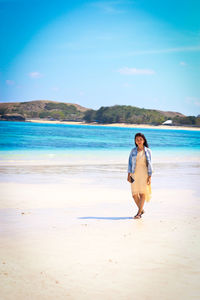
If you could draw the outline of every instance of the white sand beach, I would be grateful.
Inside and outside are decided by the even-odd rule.
[[[199,283],[200,249],[199,228],[200,230],[199,181],[200,167],[199,148],[191,147],[191,143],[198,143],[198,132],[167,133],[165,138],[162,132],[154,130],[150,140],[154,141],[155,149],[153,153],[152,198],[144,207],[145,212],[141,219],[136,220],[132,218],[137,212],[137,208],[132,198],[130,185],[127,181],[127,167],[129,148],[118,148],[119,142],[127,142],[125,134],[115,135],[115,129],[106,128],[100,130],[98,139],[96,139],[98,128],[70,127],[71,137],[66,144],[65,136],[70,137],[66,127],[60,126],[29,126],[30,124],[11,123],[5,130],[11,135],[8,139],[4,134],[4,140],[7,146],[1,154],[0,165],[0,300],[68,300],[113,300],[186,300],[199,299],[200,293]],[[89,149],[95,142],[100,148]],[[175,135],[175,145],[169,142]],[[164,147],[159,150],[159,146],[164,140]],[[40,144],[46,145],[40,152]],[[67,145],[72,145],[73,150],[68,149]],[[112,132],[109,136],[105,130]],[[180,143],[184,137],[186,142]],[[84,139],[85,135],[91,139]]]
[[[199,281],[200,254],[199,225],[200,218],[199,197],[197,192],[183,187],[160,189],[153,183],[153,197],[150,203],[145,203],[145,213],[142,219],[138,220],[131,219],[136,212],[136,208],[131,197],[129,183],[125,181],[120,185],[116,186],[112,184],[107,186],[93,184],[88,180],[82,178],[55,184],[11,182],[1,182],[0,217],[1,221],[0,234],[0,282],[1,300],[21,299],[26,300],[61,300],[68,299],[83,300],[94,299],[98,300],[107,299],[123,300],[127,299],[178,300],[199,299],[200,294]]]
[[[83,122],[65,121],[53,121],[45,120],[31,119],[27,119],[27,122],[39,123],[56,124],[78,125],[84,125],[99,126],[118,127],[137,128],[144,128],[157,129],[184,130],[200,131],[200,127],[178,126],[161,125],[155,126],[156,125],[138,124],[132,124],[118,123],[106,124],[88,123]]]

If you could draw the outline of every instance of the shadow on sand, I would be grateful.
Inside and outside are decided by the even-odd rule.
[[[78,217],[78,219],[98,219],[113,220],[120,220],[133,219],[133,217],[95,217],[89,216],[87,217]]]

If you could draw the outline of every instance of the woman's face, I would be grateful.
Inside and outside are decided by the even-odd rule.
[[[137,136],[135,140],[135,141],[138,147],[139,146],[143,146],[144,142],[144,140],[141,136]]]

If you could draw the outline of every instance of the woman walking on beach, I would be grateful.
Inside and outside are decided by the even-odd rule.
[[[144,212],[143,207],[145,201],[149,201],[151,197],[151,184],[152,166],[151,151],[148,147],[147,141],[145,137],[142,133],[137,133],[135,136],[135,146],[131,151],[129,156],[128,167],[128,175],[127,180],[131,183],[131,187],[132,195],[136,204],[138,208],[138,212],[134,217],[135,220],[141,218]]]

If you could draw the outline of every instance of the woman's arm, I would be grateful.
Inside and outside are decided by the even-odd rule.
[[[148,164],[147,169],[148,167],[148,175],[150,178],[153,172],[152,161],[152,153],[150,149],[148,149]]]
[[[149,176],[148,175],[147,182],[148,185],[151,184],[151,176]]]
[[[132,151],[134,150],[131,150],[128,161],[128,172],[127,181],[131,183],[131,181],[132,183],[130,174],[132,171]]]
[[[132,183],[131,178],[130,172],[129,174],[128,172],[127,181],[131,183]]]
[[[131,173],[132,171],[132,154],[133,150],[131,150],[128,161],[128,173]]]

